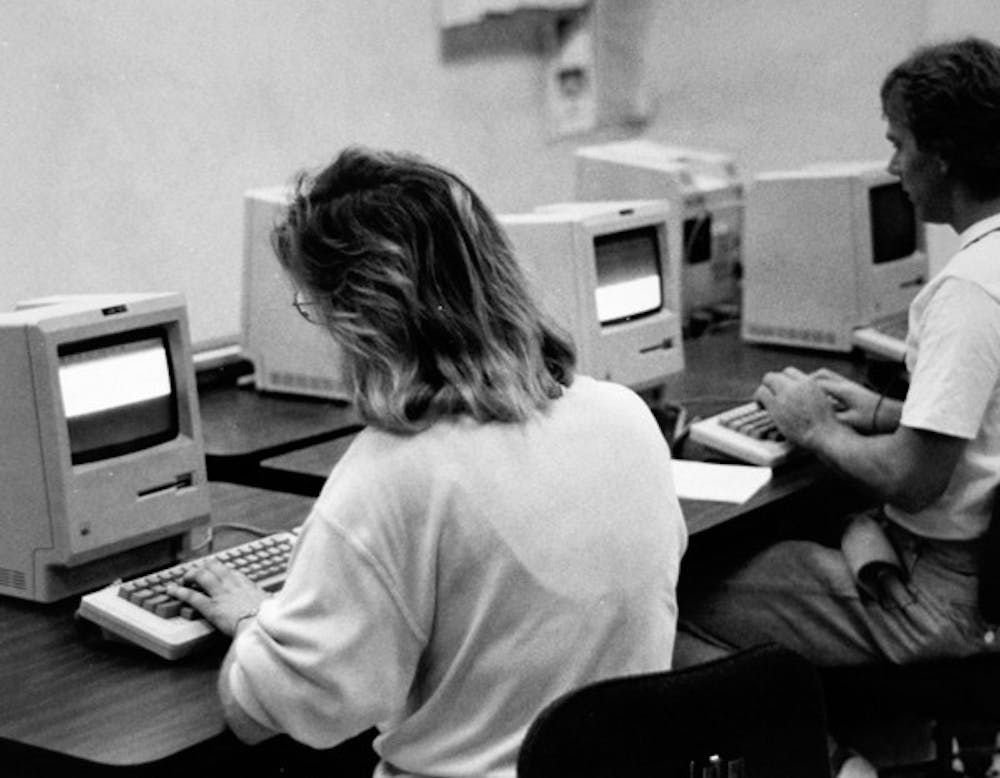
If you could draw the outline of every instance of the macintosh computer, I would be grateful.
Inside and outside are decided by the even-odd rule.
[[[655,387],[664,377],[684,367],[680,309],[679,260],[681,253],[681,221],[678,212],[663,200],[552,204],[536,208],[533,212],[499,217],[516,253],[545,309],[574,337],[578,351],[580,372],[625,384],[640,390]]]
[[[642,388],[683,367],[678,270],[682,246],[680,217],[664,202],[629,202],[617,203],[564,203],[540,207],[531,213],[499,217],[514,246],[515,252],[538,282],[537,292],[546,301],[550,311],[576,341],[582,371]],[[303,320],[290,304],[293,290],[273,251],[269,233],[287,210],[290,194],[287,186],[254,189],[245,194],[245,238],[243,288],[243,349],[255,365],[255,385],[258,390],[342,400],[350,399],[335,361],[314,358],[329,348],[327,333]]]
[[[54,297],[27,302],[0,314],[0,379],[4,398],[0,406],[0,535],[0,594],[48,603],[107,584],[112,580],[174,562],[209,522],[209,498],[194,372],[190,351],[187,316],[183,297],[173,294],[113,294]]]
[[[881,360],[903,362],[909,306],[930,273],[922,228],[898,179],[879,162],[843,162],[810,165],[799,169],[761,174],[747,190],[742,339],[843,353],[859,348]],[[794,453],[792,445],[780,438],[772,422],[754,402],[733,408],[691,425],[691,439],[745,461],[770,466],[783,462]]]
[[[316,355],[330,352],[329,335],[321,328],[315,327],[298,315],[291,304],[294,290],[274,252],[270,237],[272,229],[286,214],[291,195],[290,187],[277,186],[249,190],[244,197],[244,253],[242,303],[242,349],[254,365],[254,383],[259,391],[295,394],[343,401],[350,398],[335,360],[318,359]]]
[[[578,148],[575,153],[575,196],[582,201],[634,199],[666,199],[681,214],[682,226],[681,303],[686,321],[694,313],[715,307],[738,304],[743,224],[743,186],[733,157],[720,152],[658,143],[641,139]]]
[[[844,162],[812,165],[792,170],[766,173],[756,177],[747,192],[743,290],[742,335],[745,340],[843,352],[859,346],[891,359],[901,360],[908,307],[928,277],[929,271],[922,226],[916,220],[913,207],[898,181],[880,162]]]

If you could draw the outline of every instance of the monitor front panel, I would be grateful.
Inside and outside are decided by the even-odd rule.
[[[581,311],[582,327],[577,337],[581,345],[582,369],[599,378],[606,378],[640,389],[660,384],[666,376],[683,368],[679,282],[682,248],[682,223],[679,213],[660,210],[591,221],[581,228],[581,238],[590,241],[591,249],[579,251],[579,258],[593,257],[593,276],[581,269],[584,286],[593,289],[594,309]]]
[[[501,216],[501,221],[511,240],[512,247],[544,309],[573,337],[578,350],[578,369],[582,373],[640,388],[661,382],[664,376],[683,368],[678,273],[682,248],[680,214],[662,202],[625,201],[617,203],[567,203],[544,207],[531,214]]]

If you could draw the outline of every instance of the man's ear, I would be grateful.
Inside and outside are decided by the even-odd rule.
[[[933,152],[941,175],[946,176],[950,173],[952,166],[952,161],[954,154],[954,142],[950,140],[946,140],[939,143]]]

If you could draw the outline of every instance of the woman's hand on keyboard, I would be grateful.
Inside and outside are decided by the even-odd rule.
[[[879,394],[858,383],[825,368],[821,368],[810,375],[830,397],[834,403],[836,419],[863,433],[870,433],[874,412],[879,400]]]
[[[189,604],[197,610],[220,631],[232,637],[241,619],[256,613],[260,605],[269,595],[243,574],[228,567],[216,559],[206,558],[203,563],[185,575],[184,582],[191,585],[183,586],[168,584],[167,594]]]

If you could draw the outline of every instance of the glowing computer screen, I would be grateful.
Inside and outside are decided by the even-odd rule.
[[[68,430],[72,464],[79,464],[142,449],[158,442],[173,439],[178,433],[178,416],[173,377],[163,333],[147,330],[127,336],[72,343],[59,350],[59,383]]]
[[[658,234],[655,227],[648,226],[613,234],[599,235],[594,238],[594,249],[597,277],[597,285],[595,293],[598,320],[604,325],[648,315],[659,311],[663,304],[663,288]]]

